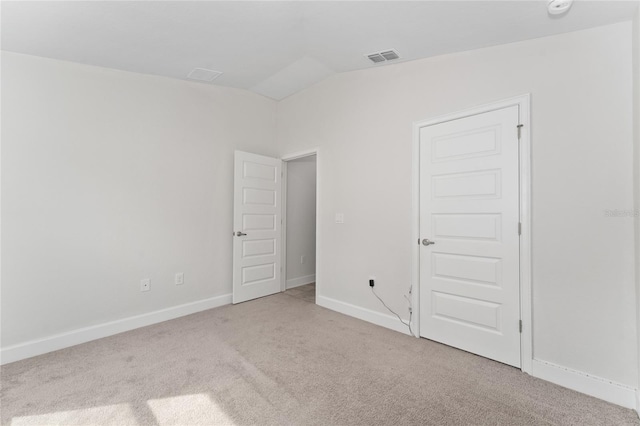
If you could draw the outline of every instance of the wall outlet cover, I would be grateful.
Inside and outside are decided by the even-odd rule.
[[[176,273],[174,279],[175,285],[180,285],[184,284],[184,273],[180,272],[178,273]]]
[[[145,292],[150,291],[150,279],[148,278],[144,279],[143,278],[140,282],[140,290],[141,292]]]

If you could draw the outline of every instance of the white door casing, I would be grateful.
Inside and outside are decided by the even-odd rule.
[[[433,245],[420,245],[419,253],[420,301],[420,336],[425,337],[514,366],[521,367],[520,343],[519,196],[519,150],[518,141],[519,107],[515,105],[500,109],[423,127],[419,129],[420,193],[419,209],[420,238],[434,241]]]
[[[282,162],[278,159],[235,150],[234,173],[234,213],[233,246],[233,304],[280,292],[282,257],[281,253],[282,189]]]

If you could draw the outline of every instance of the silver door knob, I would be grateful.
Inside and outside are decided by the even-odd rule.
[[[235,235],[239,237],[242,236],[246,236],[247,234],[240,231],[237,231]]]
[[[424,239],[423,238],[422,243],[425,246],[434,245],[435,243],[435,242],[428,239]]]

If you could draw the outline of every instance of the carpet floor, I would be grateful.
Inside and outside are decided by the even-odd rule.
[[[417,339],[318,307],[294,292],[279,294],[232,306],[226,306],[128,332],[3,366],[1,370],[1,420],[3,425],[152,425],[582,425],[640,425],[634,412],[529,376],[514,368],[423,339]]]

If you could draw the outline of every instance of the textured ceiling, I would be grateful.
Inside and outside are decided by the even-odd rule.
[[[363,56],[368,53],[393,48],[401,54],[399,62],[545,36],[623,21],[631,18],[638,5],[635,1],[576,1],[567,15],[559,17],[548,16],[545,0],[537,1],[364,1],[344,2],[306,1],[278,2],[135,1],[35,2],[2,2],[1,25],[2,49],[16,52],[130,71],[184,79],[194,67],[207,68],[224,72],[212,84],[248,89],[275,99],[282,99],[337,72],[387,65],[374,65]]]

